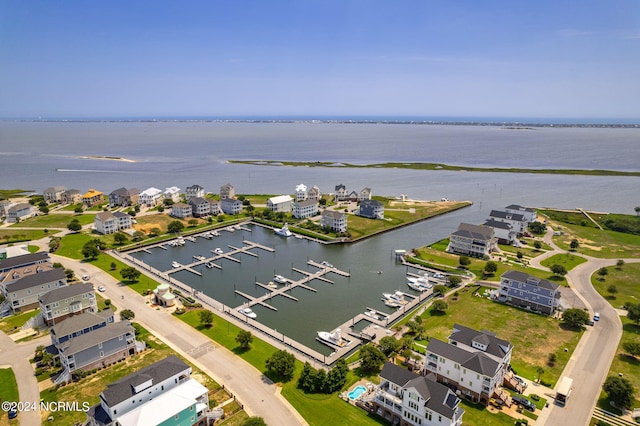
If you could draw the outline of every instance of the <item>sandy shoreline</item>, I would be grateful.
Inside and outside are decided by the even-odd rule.
[[[139,161],[135,160],[129,159],[122,157],[98,156],[81,156],[78,158],[83,159],[101,160],[118,161],[122,162],[135,163]]]

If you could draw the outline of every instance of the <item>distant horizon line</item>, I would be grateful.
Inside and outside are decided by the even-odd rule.
[[[0,121],[27,122],[273,122],[277,123],[296,122],[317,122],[356,123],[419,124],[443,124],[484,125],[553,126],[623,126],[640,127],[640,118],[615,118],[561,117],[557,118],[543,117],[474,116],[425,116],[403,115],[210,115],[150,115],[106,116],[74,116],[0,117]]]

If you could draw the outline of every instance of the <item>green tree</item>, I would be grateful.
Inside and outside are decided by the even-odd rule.
[[[437,313],[444,313],[448,308],[448,304],[443,300],[435,300],[432,305],[431,310]]]
[[[115,262],[111,262],[110,267],[111,270],[116,270],[117,268],[117,264]]]
[[[535,221],[530,224],[529,224],[528,228],[533,234],[540,235],[544,234],[546,231],[546,225],[538,221]]]
[[[454,275],[450,275],[448,278],[448,280],[449,284],[453,287],[457,287],[462,282],[462,278],[460,276]]]
[[[616,268],[619,270],[621,270],[625,263],[624,260],[620,259],[616,262]]]
[[[440,284],[433,287],[433,292],[436,297],[439,296],[443,296],[447,291],[447,287],[443,285]]]
[[[73,232],[77,232],[81,230],[82,228],[82,226],[78,219],[74,219],[67,225],[67,229],[68,229]]]
[[[168,232],[171,233],[181,233],[184,228],[184,224],[180,221],[173,221],[168,224]]]
[[[382,366],[386,359],[385,355],[381,351],[370,344],[368,344],[361,347],[359,351],[360,361],[360,367],[362,371],[371,374],[375,373],[379,373]]]
[[[140,231],[134,231],[133,236],[133,241],[137,242],[142,240],[144,237],[144,233]]]
[[[119,245],[121,245],[128,241],[128,237],[123,233],[122,232],[118,232],[114,234],[114,242]]]
[[[640,357],[640,341],[628,341],[623,343],[622,347],[625,352],[635,358]]]
[[[492,261],[488,261],[485,265],[484,272],[487,275],[493,275],[497,272],[498,268],[498,264],[496,262]]]
[[[560,276],[562,277],[566,275],[567,274],[567,270],[566,269],[563,265],[555,264],[553,265],[552,265],[550,269],[552,273],[556,276]]]
[[[542,242],[538,240],[535,240],[533,244],[535,249],[538,251],[541,250],[542,246]]]
[[[588,312],[581,309],[574,308],[570,308],[563,312],[562,321],[575,328],[581,327],[589,323],[590,319]]]
[[[246,419],[242,424],[242,426],[267,426],[267,425],[263,418],[261,417],[254,416]]]
[[[597,273],[600,277],[600,280],[603,281],[604,281],[606,275],[608,275],[608,269],[605,267],[601,267],[597,272]]]
[[[65,268],[64,271],[65,275],[68,280],[73,280],[75,276],[75,274],[74,270],[69,268]]]
[[[612,299],[615,299],[616,296],[615,295],[618,291],[617,287],[614,285],[610,285],[609,287],[608,285],[607,291]]]
[[[284,350],[279,350],[269,357],[266,361],[266,366],[267,370],[273,373],[280,378],[286,380],[291,378],[293,374],[295,365],[295,359],[294,355]]]
[[[543,375],[545,371],[543,367],[538,366],[536,369],[536,371],[538,374],[538,383],[542,383],[542,375]]]
[[[636,327],[640,325],[640,303],[628,303],[627,306],[627,318],[635,323]]]
[[[459,265],[464,269],[466,269],[471,263],[471,261],[469,257],[464,255],[460,256],[459,257]]]
[[[323,369],[319,369],[316,371],[314,387],[316,392],[321,393],[328,393],[328,379],[327,372]]]
[[[302,389],[303,391],[311,393],[316,393],[316,379],[317,371],[313,368],[309,362],[305,362],[303,369],[298,380],[298,387]]]
[[[414,319],[410,321],[406,324],[412,334],[418,338],[420,338],[424,332],[425,330],[424,326],[419,322]]]
[[[517,251],[516,256],[519,261],[521,261],[522,260],[524,256],[522,251]]]
[[[640,216],[640,206],[636,206],[634,209],[636,213],[636,214]]]
[[[198,222],[198,220],[196,219],[189,219],[188,223],[189,227],[193,227],[197,226]]]
[[[629,380],[625,378],[616,376],[608,376],[604,383],[603,389],[607,394],[611,401],[613,401],[618,407],[627,408],[627,409],[631,408],[634,397],[634,393],[635,391],[633,386]]]
[[[99,256],[100,252],[100,251],[96,245],[93,241],[89,241],[83,245],[82,252],[83,257],[86,259],[94,260],[95,259]]]
[[[83,208],[80,204],[79,206],[77,206],[74,210],[75,213],[83,213]]]
[[[386,336],[381,338],[379,342],[379,348],[384,355],[388,358],[390,358],[396,354],[400,347],[400,342],[393,336]]]
[[[577,239],[573,239],[570,243],[570,249],[573,251],[577,250],[579,247],[579,241]]]
[[[165,198],[164,200],[163,198],[163,205],[167,207],[173,206],[174,202],[173,200],[169,198]]]
[[[237,335],[235,339],[235,341],[239,344],[242,349],[248,349],[253,339],[252,333],[249,331],[244,330],[240,330]]]
[[[203,310],[199,312],[199,314],[200,324],[206,327],[206,328],[210,328],[211,327],[213,323],[214,317],[212,312],[207,310]]]
[[[136,283],[141,275],[141,272],[136,269],[137,268],[131,267],[125,267],[120,270],[120,275],[121,275],[123,279],[129,280]]]
[[[120,311],[120,319],[123,320],[131,320],[135,318],[135,314],[132,310],[128,309],[123,309],[125,310]]]
[[[154,237],[158,236],[162,233],[161,229],[157,227],[154,227],[150,229],[149,233],[149,237]]]

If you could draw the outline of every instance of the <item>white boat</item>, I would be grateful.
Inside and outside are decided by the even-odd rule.
[[[193,258],[195,258],[197,260],[201,261],[206,259],[205,256],[199,255],[194,255]]]
[[[206,232],[201,235],[204,238],[208,239],[212,239],[213,236],[212,236],[210,232]]]
[[[273,281],[274,281],[281,284],[285,284],[289,281],[286,278],[280,275],[275,275],[273,279]]]
[[[197,241],[195,237],[191,236],[188,236],[184,238],[192,242],[196,242]]]
[[[283,227],[275,231],[276,234],[285,237],[289,237],[293,235],[293,233],[288,229],[288,225],[285,223]]]
[[[341,337],[341,333],[340,329],[336,329],[333,333],[322,331],[317,331],[317,339],[324,343],[328,343],[329,345],[341,347],[347,346],[350,342],[347,341]]]
[[[211,231],[210,234],[211,235],[215,237],[221,236],[219,235],[221,234],[217,231]]]
[[[277,285],[275,284],[271,281],[267,284],[267,287],[274,289],[277,288]]]
[[[257,314],[253,312],[250,308],[241,308],[237,310],[239,311],[239,312],[250,318],[256,318],[257,316]]]
[[[327,261],[323,261],[322,260],[321,265],[328,268],[332,268],[335,266],[333,265]]]
[[[428,284],[424,284],[420,282],[416,281],[408,281],[407,284],[410,288],[416,291],[423,292],[427,290],[428,290],[429,286]]]
[[[404,299],[404,295],[401,291],[397,291],[393,293],[383,293],[383,300],[385,301],[389,301],[397,303],[401,305],[407,304],[408,302]]]
[[[220,255],[224,253],[222,249],[220,248],[214,248],[216,249],[210,251],[215,254]]]
[[[381,318],[379,314],[378,316],[378,312],[372,309],[365,311],[364,314],[375,320],[380,320]]]
[[[232,227],[236,230],[240,230],[242,229],[240,225],[235,225]]]
[[[173,261],[171,265],[173,269],[174,268],[178,268],[182,265],[176,261]]]
[[[402,305],[401,304],[390,299],[381,299],[383,300],[385,305],[391,307],[398,308]]]

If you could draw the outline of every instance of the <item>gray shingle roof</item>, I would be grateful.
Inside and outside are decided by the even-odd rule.
[[[111,323],[104,327],[95,330],[89,333],[83,334],[67,341],[59,345],[59,349],[63,350],[65,357],[79,352],[124,335],[128,333],[134,334],[134,327],[127,321],[119,321],[121,322]],[[65,321],[72,321],[72,319],[68,319]]]
[[[107,385],[107,389],[101,394],[105,402],[111,407],[119,403],[128,399],[136,394],[133,387],[151,379],[156,383],[161,382],[177,374],[190,368],[187,364],[174,355],[172,355],[166,358],[127,376],[113,383]]]
[[[6,284],[6,288],[7,292],[13,292],[38,286],[48,283],[60,280],[66,280],[66,276],[62,268],[53,268],[53,269],[25,276],[12,283]]]
[[[415,373],[389,362],[385,362],[380,374],[380,378],[381,377],[399,386],[404,386],[410,381],[419,376]]]
[[[473,371],[488,377],[493,377],[499,369],[499,364],[480,351],[476,352],[470,352],[451,344],[446,343],[435,338],[431,338],[427,347],[427,351],[453,361]]]
[[[101,212],[96,214],[95,216],[100,222],[104,222],[107,220],[111,219],[115,219],[114,213],[108,211],[106,212]]]
[[[55,289],[46,293],[39,298],[40,302],[44,305],[48,305],[55,302],[72,297],[90,292],[93,293],[94,291],[93,285],[89,283],[80,283]]]
[[[535,212],[535,209],[529,208],[514,204],[511,205],[507,206],[506,205],[505,209],[516,210],[531,212]]]
[[[449,340],[452,341],[459,342],[468,346],[471,346],[474,341],[487,346],[486,352],[499,358],[503,358],[509,351],[512,347],[511,343],[495,336],[495,334],[487,331],[478,331],[458,324],[454,324],[453,329],[453,333],[449,336]]]
[[[313,199],[309,199],[301,201],[294,203],[300,207],[304,207],[312,205],[317,205],[318,203],[318,201]]]
[[[113,311],[110,309],[106,309],[97,313],[87,312],[74,316],[72,320],[65,320],[53,326],[51,330],[55,336],[60,337],[69,335],[73,333],[81,331],[85,329],[90,328],[105,322],[108,318],[113,316]]]
[[[453,235],[460,236],[473,239],[480,240],[490,240],[493,236],[494,232],[492,228],[464,223],[459,223],[458,230],[451,234]]]
[[[49,254],[45,252],[36,252],[38,253],[27,254],[13,257],[0,261],[0,271],[6,270],[25,265],[41,262],[45,260],[49,260]]]
[[[504,229],[510,230],[513,228],[512,227],[509,223],[505,222],[497,221],[493,219],[488,219],[483,225],[483,226],[488,227]]]
[[[520,214],[505,212],[504,211],[492,210],[490,214],[490,217],[494,217],[503,219],[517,221],[521,221],[519,222],[525,221],[524,216]]]

